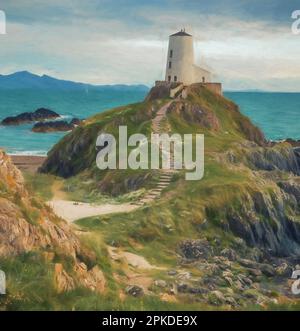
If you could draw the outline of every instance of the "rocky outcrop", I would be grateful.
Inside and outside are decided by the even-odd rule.
[[[67,273],[62,264],[56,262],[54,269],[54,280],[58,293],[71,291],[78,287],[83,287],[99,293],[103,293],[105,289],[106,281],[103,273],[97,265],[89,270],[85,264],[81,262],[75,264],[72,272],[72,277]]]
[[[276,144],[275,146],[263,148],[253,148],[247,151],[246,152],[248,162],[256,169],[269,171],[278,170],[292,173],[296,175],[300,175],[300,154],[297,148],[293,148],[288,144]]]
[[[2,122],[1,124],[4,125],[21,125],[19,124],[34,122],[39,121],[43,121],[51,119],[56,119],[60,117],[60,115],[53,111],[45,108],[41,108],[33,112],[28,112],[20,114],[16,116],[10,117],[5,118]]]
[[[70,131],[74,129],[75,125],[69,123],[65,121],[49,121],[45,122],[39,122],[34,125],[32,129],[33,132],[39,133],[58,132]]]
[[[203,239],[198,239],[200,240],[186,240],[180,243],[179,247],[179,251],[183,258],[190,260],[206,259],[212,256],[213,255],[213,251],[211,246],[207,240]]]
[[[37,249],[50,247],[58,249],[74,258],[81,253],[80,243],[67,224],[63,220],[59,220],[47,207],[37,201],[29,194],[25,188],[22,174],[12,163],[9,157],[2,151],[0,151],[0,183],[1,187],[0,198],[0,255],[3,256],[15,255]]]
[[[58,292],[68,291],[80,286],[88,288],[94,291],[103,292],[105,285],[105,279],[103,273],[95,263],[95,256],[93,252],[85,248],[67,223],[63,220],[58,218],[52,211],[40,201],[27,192],[22,174],[12,163],[9,157],[2,151],[0,151],[0,257],[6,258],[29,252],[43,252],[45,259],[51,263],[55,256],[59,256],[62,260],[66,259],[72,262],[74,267],[71,274],[66,272],[62,264],[56,264],[53,266],[54,272],[54,279]],[[88,269],[87,264],[94,266]]]
[[[32,129],[33,132],[41,133],[54,132],[58,132],[71,131],[76,127],[82,124],[82,120],[81,120],[77,118],[73,118],[69,123],[66,121],[53,121],[39,122],[34,125]]]
[[[49,153],[48,157],[45,161],[40,169],[41,173],[49,173],[47,172],[55,173],[60,176],[66,178],[77,174],[88,167],[93,163],[95,163],[96,157],[96,149],[94,148],[91,150],[91,146],[95,146],[98,133],[100,129],[95,132],[87,132],[84,134],[82,127],[77,127],[71,134],[66,136],[62,141],[68,142],[61,148],[55,148],[51,151]],[[72,161],[77,159],[81,154],[86,156],[81,158],[81,162],[76,163],[76,166]],[[89,156],[85,155],[90,150],[92,151],[92,155]]]
[[[296,256],[300,254],[300,223],[287,213],[288,207],[295,212],[299,211],[299,201],[300,184],[288,182],[282,182],[279,184],[283,189],[277,191],[276,195],[270,195],[266,193],[256,192],[249,194],[243,198],[243,205],[238,209],[230,208],[226,217],[230,230],[234,235],[244,239],[247,244],[252,247],[257,247],[266,253],[275,256]]]
[[[215,131],[220,131],[220,123],[216,115],[210,110],[193,103],[185,101],[179,101],[171,104],[171,105],[168,109],[167,113],[170,114],[174,113],[180,117],[186,122],[190,125],[196,124],[203,128],[208,129]]]
[[[178,83],[169,83],[163,82],[160,84],[158,84],[152,88],[145,99],[146,102],[155,101],[153,100],[161,99],[165,99],[170,97],[170,93],[172,89],[174,89],[180,85],[182,84]]]

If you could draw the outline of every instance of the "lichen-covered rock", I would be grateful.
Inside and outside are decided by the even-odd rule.
[[[201,259],[205,259],[211,256],[213,251],[212,252],[212,248],[210,245],[207,240],[203,239],[204,240],[198,239],[200,240],[186,240],[180,243],[179,248],[179,250],[182,256],[186,259],[194,260]]]

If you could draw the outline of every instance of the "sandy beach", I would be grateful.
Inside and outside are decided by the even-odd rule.
[[[11,158],[16,167],[20,169],[22,171],[33,173],[37,172],[38,168],[42,165],[46,158],[46,157],[41,156],[37,156],[17,155],[10,155]]]

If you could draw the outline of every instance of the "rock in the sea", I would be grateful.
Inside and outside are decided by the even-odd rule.
[[[78,118],[73,118],[70,123],[71,125],[76,126],[80,125],[82,122],[83,121]]]
[[[50,122],[39,122],[34,125],[32,129],[33,132],[41,133],[54,132],[63,131],[61,132],[67,131],[71,131],[74,127],[74,125],[69,123],[65,121],[52,121]]]
[[[53,111],[45,108],[41,108],[39,109],[38,109],[34,112],[28,112],[22,113],[16,116],[13,116],[5,118],[1,123],[3,125],[19,125],[24,123],[28,123],[32,122],[41,121],[52,119],[56,119],[60,117],[60,115]]]

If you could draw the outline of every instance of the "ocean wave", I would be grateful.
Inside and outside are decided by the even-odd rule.
[[[7,154],[13,156],[47,156],[47,151],[12,151],[8,151]]]
[[[70,115],[60,115],[60,117],[56,119],[57,121],[62,120],[69,120],[74,118],[74,116]]]

